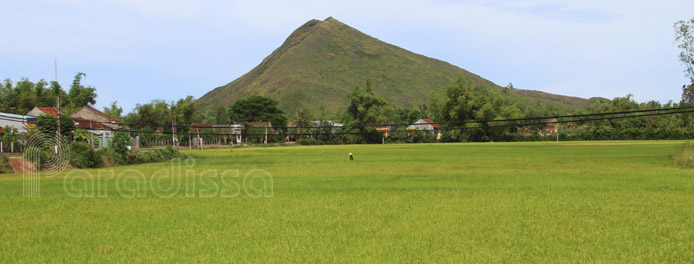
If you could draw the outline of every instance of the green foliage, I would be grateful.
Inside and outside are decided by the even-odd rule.
[[[373,125],[388,124],[388,116],[392,114],[392,109],[384,99],[375,94],[371,86],[371,82],[367,80],[365,88],[363,90],[359,87],[356,87],[349,96],[350,103],[347,110],[351,118],[351,125],[363,125],[359,128],[359,132],[363,133],[362,136],[365,141],[371,143],[379,142],[381,137]]]
[[[145,131],[145,133],[132,133],[132,136],[140,136],[141,143],[145,143],[149,140],[157,138],[158,136],[149,132],[153,132],[158,128],[163,128],[163,133],[172,133],[171,125],[174,118],[174,109],[176,114],[176,124],[180,126],[187,126],[193,123],[202,121],[202,117],[198,112],[194,103],[195,99],[190,95],[175,102],[167,102],[163,100],[153,100],[149,103],[145,104],[137,104],[134,110],[123,118],[123,123],[135,124],[139,125],[131,127],[136,130]],[[188,127],[177,127],[178,140],[182,144],[186,144],[188,140],[187,134],[193,130]],[[170,134],[165,137],[170,140]]]
[[[111,148],[113,148],[114,152],[119,154],[121,157],[125,157],[128,150],[127,146],[130,146],[131,142],[130,143],[130,138],[127,133],[120,131],[119,131],[115,133],[111,144]]]
[[[75,76],[72,84],[69,91],[68,96],[70,106],[73,111],[80,108],[86,106],[94,105],[96,102],[97,93],[95,88],[90,86],[85,86],[81,84],[82,79],[87,76],[85,73],[79,72]]]
[[[673,157],[675,165],[681,166],[684,167],[694,168],[694,143],[690,142],[688,142],[678,147]]]
[[[284,127],[287,123],[287,119],[283,114],[285,113],[278,108],[278,102],[270,98],[256,95],[236,101],[231,107],[233,114],[237,122],[249,122],[270,121],[273,126]]]
[[[89,144],[82,142],[73,142],[69,144],[70,154],[70,164],[77,168],[97,168],[102,166],[103,162],[101,157]]]
[[[62,90],[57,82],[52,82],[48,83],[42,79],[35,83],[31,82],[27,78],[23,78],[15,84],[9,78],[0,83],[0,112],[14,113],[19,114],[25,114],[36,106],[56,106],[56,95],[66,96],[65,92]]]
[[[440,106],[440,108],[433,110],[439,112],[440,122],[445,122],[459,124],[474,120],[479,121],[492,121],[498,119],[510,119],[522,117],[524,109],[522,103],[514,98],[462,78],[459,78],[456,82],[448,86],[445,92],[445,100]],[[470,129],[445,132],[445,136],[446,141],[458,141],[462,140],[475,141],[493,141],[497,140],[505,133],[512,132],[515,128],[489,128],[489,122],[484,122],[477,124],[467,124],[462,127],[481,127],[481,129]],[[451,126],[461,128],[460,124]],[[438,105],[432,105],[431,109],[437,107]]]
[[[103,109],[103,113],[112,118],[117,119],[115,120],[120,120],[122,115],[123,109],[117,105],[118,103],[118,101],[113,101],[108,107],[104,107]]]
[[[9,163],[9,161],[8,157],[4,154],[0,153],[0,174],[3,173],[13,173],[13,170]]]
[[[38,130],[46,135],[55,135],[57,128],[57,118],[53,116],[47,115],[42,115],[38,117],[37,126]],[[60,121],[61,135],[67,138],[71,138],[76,128],[73,120],[71,116],[67,114],[62,114],[60,117]]]

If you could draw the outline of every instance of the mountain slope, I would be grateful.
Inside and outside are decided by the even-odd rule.
[[[369,36],[331,17],[323,21],[311,20],[294,31],[281,46],[248,73],[226,85],[217,88],[207,93],[196,102],[204,113],[219,105],[228,106],[237,100],[252,95],[268,96],[280,102],[279,107],[291,115],[300,107],[315,109],[322,105],[332,112],[348,104],[348,94],[357,86],[363,86],[367,79],[371,80],[374,90],[392,104],[398,107],[415,107],[420,104],[427,103],[432,91],[441,91],[460,76],[496,89],[502,89],[493,83],[465,70],[445,62],[413,53]],[[572,98],[532,91],[513,89],[527,103],[538,101],[544,104],[553,104],[561,107],[582,108],[588,103],[586,99]]]

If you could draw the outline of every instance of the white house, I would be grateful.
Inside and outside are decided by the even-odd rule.
[[[8,126],[17,129],[17,132],[25,132],[34,130],[36,125],[38,118],[34,116],[22,115],[6,113],[0,113],[0,127],[6,127]]]

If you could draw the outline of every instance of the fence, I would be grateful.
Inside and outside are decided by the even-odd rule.
[[[14,141],[8,143],[1,141],[0,142],[0,153],[22,153],[24,150],[25,146],[22,144],[18,142],[14,142]]]

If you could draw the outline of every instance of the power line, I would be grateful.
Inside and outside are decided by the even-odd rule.
[[[439,125],[459,125],[474,124],[495,123],[521,121],[529,121],[541,119],[560,118],[573,118],[599,116],[607,116],[623,114],[643,113],[650,112],[665,112],[679,110],[694,109],[694,105],[690,107],[662,108],[658,109],[633,110],[629,111],[609,112],[585,114],[567,115],[532,117],[507,119],[489,120],[476,120],[461,122],[439,122],[422,124],[412,123],[378,124],[349,125],[338,127],[345,128],[381,127],[393,127],[402,126],[434,124]],[[289,129],[315,129],[326,128],[326,126],[252,126],[252,128],[269,128],[280,129],[284,128]],[[233,127],[229,124],[224,124],[211,127],[190,125],[176,125],[175,128],[219,129],[223,129],[240,128],[238,127]],[[172,125],[165,125],[150,123],[151,124],[115,123],[124,126],[137,127],[168,128],[175,127]],[[93,121],[96,123],[103,123],[114,124],[114,122],[100,121]],[[679,112],[674,112],[670,114],[681,113]],[[647,116],[651,115],[643,115]],[[244,128],[248,127],[240,127]]]
[[[452,127],[436,129],[442,131],[462,130],[483,129],[510,127],[520,127],[538,125],[543,125],[565,123],[580,123],[593,121],[597,121],[621,119],[646,117],[667,115],[689,113],[694,113],[694,110],[690,110],[686,111],[680,111],[661,113],[654,113],[637,115],[604,117],[596,118],[560,120],[549,122],[536,122],[512,124],[506,124],[468,127]],[[271,135],[294,136],[312,136],[319,135],[324,133],[328,135],[344,135],[367,134],[374,132],[351,132],[339,131],[335,132],[331,130],[329,133],[322,132],[312,133],[275,133]],[[136,130],[114,130],[119,131],[138,133],[159,133],[169,135],[173,133]],[[199,135],[214,136],[227,136],[231,133],[199,133]],[[247,136],[266,135],[265,133],[242,133]],[[472,122],[458,123],[463,125],[482,122],[484,121],[470,121]],[[538,118],[529,118],[523,120],[529,120],[546,119],[543,117]],[[336,127],[332,129],[344,130],[346,127]],[[267,127],[252,127],[248,129],[261,129]],[[680,108],[683,109],[689,109],[693,107]],[[588,116],[586,115],[573,115],[576,116]],[[495,120],[497,123],[503,120]],[[327,127],[316,127],[325,129]],[[642,113],[647,111],[638,111]],[[289,127],[294,129],[297,127]],[[516,119],[508,119],[511,120],[518,120]]]

